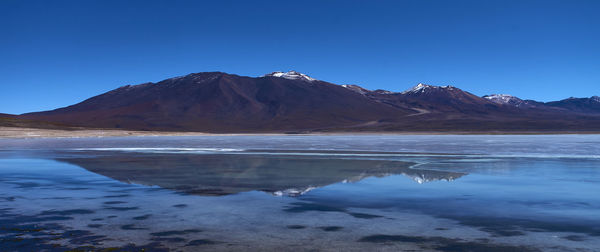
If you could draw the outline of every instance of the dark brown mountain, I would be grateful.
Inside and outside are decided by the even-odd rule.
[[[71,106],[50,111],[31,113],[18,116],[19,120],[35,120],[81,127],[134,129],[139,130],[195,131],[214,132],[304,132],[327,131],[478,131],[600,131],[600,116],[597,97],[581,99],[569,99],[557,102],[544,103],[500,95],[480,97],[452,86],[435,86],[420,84],[404,92],[392,92],[384,90],[371,91],[356,85],[337,85],[315,79],[297,72],[291,71],[286,73],[277,72],[254,78],[216,72],[195,73],[154,83],[124,86]]]
[[[148,130],[208,131],[213,132],[257,132],[315,130],[337,127],[348,127],[382,119],[395,119],[414,112],[409,109],[398,109],[385,105],[337,85],[317,80],[296,72],[281,73],[277,72],[257,78],[245,77],[218,72],[192,74],[158,82],[124,86],[68,107],[50,111],[26,114],[21,118],[67,123],[75,126]]]

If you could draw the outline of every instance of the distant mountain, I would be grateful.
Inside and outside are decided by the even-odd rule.
[[[493,94],[495,95],[487,95],[482,97],[496,103],[512,106],[524,109],[530,109],[551,111],[558,112],[566,112],[576,114],[600,114],[600,97],[596,96],[588,98],[570,98],[558,101],[544,103],[531,100],[523,100],[514,96],[501,94],[501,95]]]
[[[420,108],[421,113],[446,113],[447,115],[454,114],[486,114],[492,111],[497,111],[499,106],[473,94],[452,86],[435,86],[423,84],[419,84],[412,88],[400,93],[388,93],[382,92],[370,94],[374,99],[396,105],[400,107]]]
[[[226,132],[292,132],[363,131],[462,131],[600,131],[600,98],[571,98],[561,101],[545,103],[522,99],[508,95],[491,95],[480,97],[453,86],[437,86],[421,84],[403,92],[393,92],[385,90],[369,90],[356,85],[338,85],[319,80],[295,71],[275,72],[258,77],[247,77],[219,72],[195,73],[158,82],[124,86],[71,106],[50,111],[31,113],[16,116],[20,120],[34,120],[83,127],[179,131]]]
[[[495,103],[500,104],[518,107],[521,108],[532,108],[538,106],[542,106],[545,104],[531,100],[523,100],[517,97],[511,95],[503,94],[493,94],[491,95],[487,95],[483,96],[483,98]]]
[[[573,98],[573,97],[563,100],[545,103],[545,105],[553,107],[560,108],[575,112],[584,113],[596,113],[600,114],[600,97],[596,96],[593,96],[589,98]]]

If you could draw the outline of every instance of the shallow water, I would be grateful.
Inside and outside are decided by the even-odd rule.
[[[37,139],[0,139],[0,251],[92,249],[110,248],[195,251],[200,250],[362,250],[501,251],[599,251],[600,241],[600,135],[509,136],[236,136]]]

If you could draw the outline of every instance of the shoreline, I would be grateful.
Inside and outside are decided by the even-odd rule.
[[[485,131],[475,132],[461,131],[441,131],[421,132],[417,131],[389,132],[318,132],[296,133],[275,132],[269,133],[219,133],[197,132],[148,131],[125,130],[111,129],[88,129],[84,128],[68,129],[45,129],[31,128],[9,127],[0,127],[0,139],[33,138],[82,138],[105,137],[145,136],[291,136],[312,135],[316,136],[343,135],[437,135],[591,135],[600,134],[600,131],[504,131]]]

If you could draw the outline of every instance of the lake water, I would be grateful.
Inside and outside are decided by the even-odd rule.
[[[76,249],[97,250],[104,248],[118,248],[126,250],[227,251],[298,251],[313,250],[338,251],[600,251],[600,135],[471,136],[449,135],[427,136],[298,136],[121,137],[117,138],[14,139],[0,139],[0,251],[59,251]]]

